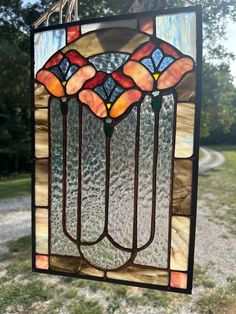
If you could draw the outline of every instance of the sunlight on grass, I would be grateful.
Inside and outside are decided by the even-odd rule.
[[[11,197],[22,196],[30,194],[31,188],[31,179],[29,174],[21,174],[17,175],[13,175],[7,178],[0,180],[0,199],[9,198]]]

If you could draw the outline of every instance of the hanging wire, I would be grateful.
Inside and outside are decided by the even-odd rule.
[[[60,24],[73,21],[78,21],[79,13],[79,9],[78,0],[61,0],[51,6],[46,13],[41,16],[32,26],[33,28],[37,28],[43,25],[44,26],[49,26],[50,24],[50,19],[54,14],[58,14],[58,19]]]
[[[50,26],[50,19],[53,14],[58,14],[58,20],[60,24],[73,21],[78,21],[79,17],[79,7],[78,0],[61,0],[51,6],[46,13],[41,16],[32,26],[33,28],[37,28],[41,26]],[[173,6],[166,0],[130,0],[126,6],[120,13],[133,13],[151,10],[162,10],[168,7]],[[192,6],[193,5],[199,4],[202,2],[199,0],[184,0],[184,4]]]

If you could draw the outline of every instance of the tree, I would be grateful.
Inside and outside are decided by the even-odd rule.
[[[228,66],[224,64],[217,65],[213,65],[207,62],[204,62],[203,83],[203,96],[202,121],[201,132],[202,138],[208,138],[214,141],[214,137],[219,137],[219,135],[228,134],[230,133],[232,127],[236,122],[236,89],[233,84],[233,80]]]
[[[1,75],[0,86],[1,91],[0,98],[0,169],[5,171],[20,170],[26,168],[29,163],[30,157],[30,96],[29,83],[29,77],[28,36],[19,30],[24,24],[21,15],[21,1],[10,1],[10,6],[8,1],[2,1],[0,7],[0,53],[1,57],[0,70]]]

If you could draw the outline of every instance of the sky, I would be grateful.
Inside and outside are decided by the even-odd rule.
[[[232,22],[228,24],[227,31],[227,36],[226,34],[227,39],[224,42],[226,47],[228,51],[234,53],[236,56],[236,23]],[[234,78],[234,83],[236,87],[236,57],[234,61],[233,59],[230,64],[231,68],[231,72]],[[37,2],[37,0],[24,0],[24,3],[33,3]]]

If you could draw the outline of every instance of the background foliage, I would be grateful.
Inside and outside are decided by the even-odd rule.
[[[38,17],[44,13],[55,0],[41,0],[34,4],[28,4],[24,6],[22,0],[1,0],[0,7],[0,53],[1,57],[0,68],[1,77],[0,84],[0,173],[7,174],[13,171],[27,170],[30,166],[30,106],[29,51],[29,27]],[[213,0],[201,0],[204,7],[204,49],[203,94],[202,125],[202,143],[227,143],[236,144],[236,90],[229,67],[230,59],[235,57],[226,51],[222,43],[222,39],[225,35],[226,26],[229,21],[236,21],[235,0]],[[116,13],[125,6],[128,0],[82,0],[80,14],[82,18],[102,16]],[[185,5],[184,1],[169,0],[170,7]]]

